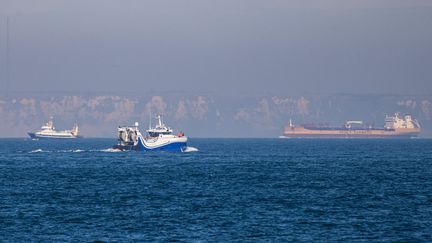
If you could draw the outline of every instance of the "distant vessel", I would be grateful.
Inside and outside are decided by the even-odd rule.
[[[40,131],[34,132],[28,132],[28,135],[33,139],[43,139],[47,138],[64,139],[70,139],[77,138],[79,137],[78,132],[78,126],[76,123],[74,126],[71,130],[56,131],[53,122],[52,118],[43,126],[42,126]]]
[[[128,126],[118,127],[118,144],[113,147],[114,149],[127,150],[149,151],[150,150],[164,151],[179,152],[184,152],[188,149],[187,144],[188,139],[181,131],[176,135],[172,134],[173,130],[168,127],[163,123],[160,115],[155,118],[159,121],[153,129],[151,126],[151,119],[150,122],[149,129],[146,131],[148,135],[144,137],[141,133],[139,129],[139,125],[136,121],[135,126],[129,127]]]
[[[378,128],[366,125],[361,121],[347,121],[344,126],[338,127],[308,125],[304,125],[297,127],[291,121],[284,129],[283,138],[409,138],[418,136],[421,130],[419,122],[411,117],[410,115],[405,115],[402,119],[397,112],[394,116],[386,116],[385,120],[385,124],[383,128]]]

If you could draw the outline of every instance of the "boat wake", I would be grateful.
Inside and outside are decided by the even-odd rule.
[[[110,153],[115,152],[122,152],[122,150],[120,149],[111,148],[107,148],[107,149],[98,150],[101,152],[112,152]]]
[[[188,147],[190,146],[187,147],[181,151],[185,153],[194,152],[198,152],[199,150],[198,149],[194,147]]]
[[[66,150],[51,150],[35,149],[28,152],[26,153],[73,153],[92,152],[105,152],[110,153],[123,152],[125,151],[120,149],[114,148],[109,148],[105,149],[87,150],[76,149]],[[199,151],[197,148],[193,147],[187,147],[181,151],[185,153],[191,152],[195,152]]]
[[[27,153],[76,153],[85,152],[87,151],[79,149],[63,150],[55,150],[55,151],[39,149],[34,149],[36,150],[33,150]]]
[[[27,153],[35,153],[46,152],[48,152],[41,149],[36,149],[34,150],[33,150]]]

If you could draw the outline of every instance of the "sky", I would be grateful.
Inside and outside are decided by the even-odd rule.
[[[432,94],[432,2],[424,0],[329,0],[305,1],[275,0],[222,0],[218,1],[196,0],[127,0],[123,1],[103,0],[46,0],[40,1],[0,0],[0,86],[2,92],[73,92],[79,94],[85,92],[165,92],[169,91],[208,92],[235,94],[285,93],[290,94],[319,93],[397,94]],[[9,18],[9,59],[7,72],[6,35],[6,22]]]

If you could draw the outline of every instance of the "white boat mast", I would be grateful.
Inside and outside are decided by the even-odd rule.
[[[163,125],[161,115],[159,115],[157,116],[159,127],[162,127]]]
[[[149,117],[149,131],[151,128],[151,126],[152,114],[150,110]]]

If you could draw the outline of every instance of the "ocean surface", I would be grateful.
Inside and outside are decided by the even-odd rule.
[[[115,152],[109,148],[117,142],[113,139],[94,139],[39,141],[24,139],[0,139],[0,242],[83,242],[142,241],[218,242],[295,241],[352,242],[391,241],[432,242],[432,140],[421,139],[401,140],[313,140],[269,139],[191,139],[188,145],[198,148],[198,152],[185,153],[135,152]]]

